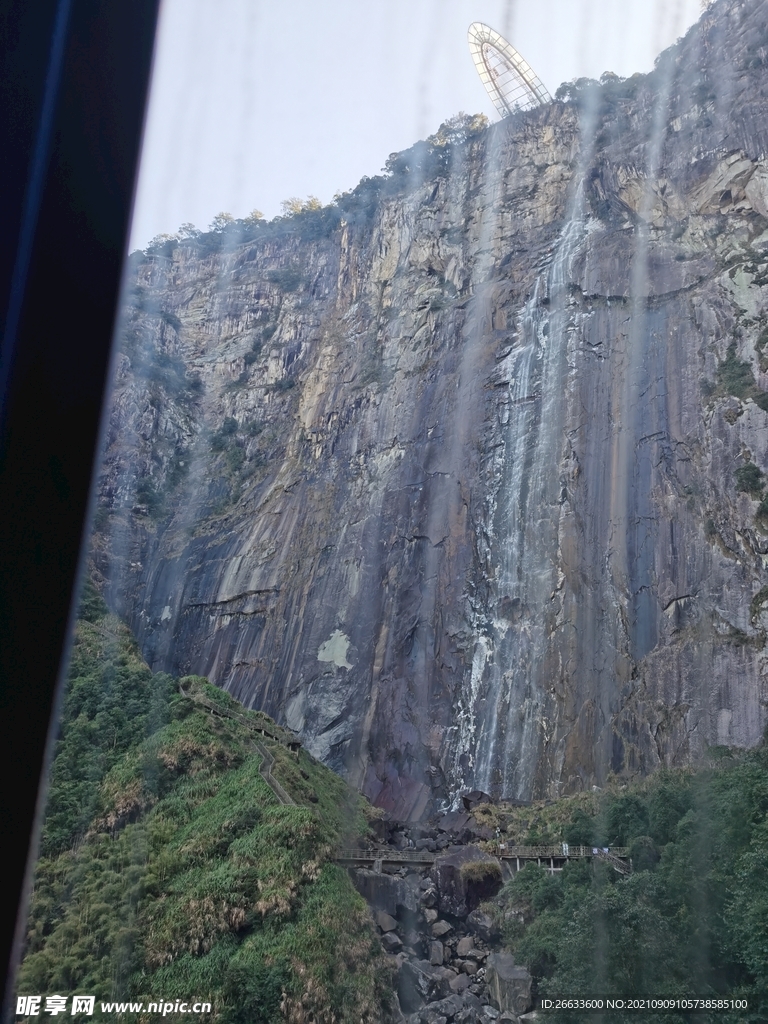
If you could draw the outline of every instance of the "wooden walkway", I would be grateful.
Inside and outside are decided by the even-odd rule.
[[[272,774],[271,770],[274,764],[274,758],[268,750],[261,742],[254,740],[253,745],[256,750],[262,758],[262,762],[259,771],[262,777],[274,792],[280,803],[284,805],[295,806],[295,802],[279,782]]]
[[[619,874],[626,875],[632,871],[628,848],[617,847],[607,850],[581,846],[569,846],[565,853],[562,845],[552,846],[504,846],[494,855],[502,862],[519,871],[527,863],[535,863],[552,873],[560,872],[568,861],[582,859],[600,859],[611,865]],[[348,866],[361,865],[373,865],[374,870],[382,871],[384,865],[420,866],[433,864],[437,855],[428,851],[398,850],[367,850],[344,849],[337,851],[335,861]]]
[[[301,745],[300,741],[277,726],[273,728],[269,720],[254,720],[238,713],[221,707],[200,694],[187,693],[180,684],[179,689],[182,695],[200,705],[215,715],[233,720],[249,729],[252,734],[258,733],[263,737],[277,742],[291,750],[298,756],[298,751]],[[254,736],[252,746],[261,758],[259,773],[272,790],[280,803],[289,806],[296,806],[295,802],[289,794],[272,773],[275,759],[266,746]]]
[[[237,722],[252,731],[281,744],[297,754],[302,745],[299,737],[273,722],[259,712],[251,712],[259,717],[257,721],[235,711],[231,711],[212,701],[201,694],[193,693],[187,693],[180,684],[179,691],[185,697],[204,707],[216,715],[227,718]]]

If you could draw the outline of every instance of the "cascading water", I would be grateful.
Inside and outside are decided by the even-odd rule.
[[[569,304],[569,268],[586,230],[581,187],[571,205],[571,213],[554,252],[542,270],[519,317],[517,343],[500,366],[509,384],[500,412],[505,441],[496,458],[495,474],[499,482],[489,515],[491,614],[478,613],[476,640],[469,691],[460,719],[459,756],[463,756],[464,782],[470,773],[474,786],[497,796],[525,798],[531,793],[538,752],[547,727],[549,694],[542,679],[549,630],[556,614],[558,529],[561,501],[560,465],[565,411],[564,395],[568,374],[567,339],[575,316]]]

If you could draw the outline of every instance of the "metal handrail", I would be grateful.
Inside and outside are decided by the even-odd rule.
[[[428,851],[401,851],[395,850],[389,851],[377,850],[341,849],[336,852],[336,860],[352,860],[389,861],[423,863],[432,863],[435,858],[435,854]]]
[[[607,853],[601,848],[569,845],[567,855],[563,850],[562,844],[553,846],[506,846],[504,850],[499,850],[496,855],[500,860],[519,859],[531,860],[538,859],[551,859],[564,860],[597,857],[605,859],[612,863],[617,860],[624,867],[623,861],[629,858],[629,850],[625,847],[610,847]],[[345,848],[337,851],[336,860],[355,860],[415,862],[433,862],[437,854],[427,851],[399,850],[366,850]]]

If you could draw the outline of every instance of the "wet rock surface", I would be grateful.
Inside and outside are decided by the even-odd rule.
[[[768,474],[768,356],[763,332],[768,314],[768,67],[763,55],[766,0],[719,0],[652,75],[512,117],[453,147],[449,169],[403,180],[328,225],[298,219],[240,240],[185,240],[132,262],[101,474],[91,566],[112,608],[127,618],[152,669],[200,674],[299,733],[309,750],[399,819],[420,820],[468,790],[494,797],[526,800],[600,786],[611,771],[626,776],[693,762],[711,746],[758,744],[768,717],[768,523],[759,490],[740,490],[736,473],[749,465]],[[438,832],[418,839],[426,850],[443,842]]]

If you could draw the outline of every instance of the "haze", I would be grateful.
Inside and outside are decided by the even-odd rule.
[[[378,174],[390,152],[404,149],[436,130],[445,119],[461,111],[497,116],[469,57],[466,36],[470,21],[484,21],[502,33],[527,59],[553,94],[559,83],[584,75],[596,77],[608,69],[624,76],[651,69],[658,53],[682,35],[701,13],[701,0],[367,0],[366,4],[345,0],[318,5],[315,0],[216,0],[163,0],[130,248],[144,247],[158,233],[172,233],[185,221],[205,229],[220,210],[241,218],[257,208],[269,217],[279,214],[282,199],[314,195],[328,203],[336,192],[353,188],[362,176]]]

